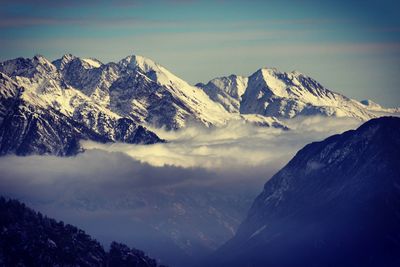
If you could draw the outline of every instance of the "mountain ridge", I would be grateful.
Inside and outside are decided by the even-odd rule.
[[[150,258],[141,251],[116,242],[111,243],[110,249],[107,253],[99,242],[93,239],[82,230],[61,221],[57,221],[32,210],[22,203],[16,200],[0,197],[0,265],[9,266],[111,266],[166,267],[163,265],[159,265],[156,260]]]
[[[116,63],[111,62],[106,64],[92,58],[81,58],[67,54],[51,62],[43,56],[37,55],[32,58],[18,58],[0,62],[1,108],[2,112],[0,120],[10,123],[0,128],[0,143],[16,144],[1,146],[0,153],[72,155],[80,151],[79,139],[87,139],[103,142],[122,142],[148,144],[163,142],[156,134],[148,130],[148,126],[170,130],[179,129],[193,123],[198,123],[206,127],[217,127],[225,125],[231,121],[239,121],[265,127],[274,127],[284,129],[290,129],[284,121],[299,116],[309,116],[316,115],[354,118],[363,121],[379,116],[378,112],[397,112],[397,109],[373,109],[359,102],[328,90],[312,78],[298,72],[285,73],[273,68],[261,68],[248,77],[234,75],[214,79],[206,84],[191,85],[151,59],[136,55],[127,56]],[[20,140],[24,139],[47,144],[41,148],[30,146],[19,149]],[[18,135],[9,135],[8,128],[13,121],[18,129]],[[30,114],[37,114],[39,123],[31,123]],[[9,106],[11,102],[19,100],[20,110]],[[75,149],[68,149],[63,146],[65,142],[71,144]],[[68,134],[59,137],[60,129]],[[25,133],[32,133],[28,139]],[[28,125],[37,125],[30,129]],[[51,125],[44,123],[51,120]]]
[[[199,83],[198,85],[216,101],[218,101],[224,105],[227,110],[244,114],[257,114],[265,116],[271,116],[281,119],[289,119],[298,116],[319,115],[326,116],[351,117],[363,121],[376,117],[374,114],[367,109],[359,102],[343,95],[329,90],[312,78],[297,71],[287,72],[283,72],[279,71],[275,68],[261,68],[247,77],[232,75],[225,77],[216,78],[205,84]],[[244,93],[234,96],[229,94],[232,90]],[[239,85],[234,85],[237,79],[244,81]]]
[[[154,134],[132,120],[127,118],[123,118],[99,106],[82,94],[73,89],[65,88],[63,84],[58,83],[51,78],[48,79],[36,76],[41,76],[42,65],[38,69],[25,73],[29,78],[25,77],[12,79],[4,74],[0,73],[0,83],[1,87],[0,96],[1,123],[0,128],[0,154],[14,153],[18,155],[34,154],[51,154],[63,156],[74,155],[81,150],[79,143],[79,139],[88,139],[103,142],[122,141],[130,143],[151,143],[163,141]],[[26,85],[38,80],[35,86],[28,89]]]
[[[397,266],[400,262],[398,255],[400,250],[398,228],[400,224],[398,209],[400,201],[400,192],[398,187],[400,176],[400,164],[398,154],[400,146],[400,117],[383,117],[368,121],[356,129],[332,136],[322,141],[308,144],[295,155],[289,163],[265,183],[262,193],[255,199],[246,218],[240,226],[234,238],[221,247],[210,260],[212,266],[228,265],[233,266],[358,266]]]

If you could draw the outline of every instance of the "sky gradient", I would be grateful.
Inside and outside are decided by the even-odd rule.
[[[57,59],[67,52],[82,57],[94,57],[104,62],[117,61],[128,55],[137,54],[153,59],[190,83],[205,82],[215,77],[232,74],[249,75],[261,67],[275,67],[284,71],[298,70],[316,79],[328,88],[359,100],[368,98],[387,106],[400,106],[400,17],[398,13],[400,5],[393,1],[307,1],[267,1],[249,0],[214,1],[180,0],[152,1],[54,1],[46,0],[30,1],[0,0],[0,61],[18,57],[30,57],[39,53],[50,59]]]

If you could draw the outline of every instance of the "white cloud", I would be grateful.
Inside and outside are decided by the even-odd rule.
[[[87,141],[82,143],[87,150],[96,149],[115,152],[122,152],[138,161],[159,167],[169,165],[187,168],[192,167],[204,168],[211,170],[237,170],[268,165],[276,165],[281,166],[291,158],[297,150],[310,142],[320,140],[334,133],[339,133],[357,126],[359,122],[349,119],[313,117],[293,119],[287,122],[293,130],[288,131],[272,128],[263,128],[235,121],[222,128],[206,128],[198,126],[192,126],[175,132],[153,129],[161,137],[169,141],[165,144],[143,145],[134,145],[118,143],[114,144],[103,144]]]
[[[81,227],[105,244],[113,240],[121,241],[144,250],[159,258],[166,259],[168,264],[173,265],[175,259],[185,259],[186,253],[201,254],[217,247],[230,238],[236,228],[244,217],[254,198],[262,189],[263,184],[291,158],[296,151],[311,141],[320,140],[329,135],[353,128],[360,123],[346,119],[303,118],[290,121],[291,131],[282,131],[277,129],[261,128],[235,123],[219,129],[209,129],[193,126],[176,132],[158,131],[162,138],[169,139],[169,143],[144,146],[124,144],[106,144],[84,143],[90,149],[74,157],[34,156],[21,157],[11,156],[0,157],[0,195],[17,198],[47,215]]]

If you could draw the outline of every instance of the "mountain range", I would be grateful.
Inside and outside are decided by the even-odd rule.
[[[255,200],[247,215],[233,238],[217,250],[207,266],[330,266],[400,266],[400,219],[399,215],[400,199],[400,118],[392,117],[383,117],[368,121],[355,130],[332,136],[322,141],[309,144],[299,151],[287,165],[267,181],[262,192]]]
[[[248,77],[234,75],[214,79],[205,84],[191,85],[154,61],[138,55],[129,56],[117,62],[104,64],[97,59],[81,58],[68,54],[52,62],[40,55],[29,58],[19,58],[0,62],[0,154],[14,153],[18,155],[36,154],[73,155],[82,150],[79,141],[83,139],[101,142],[119,142],[149,144],[165,141],[149,130],[149,126],[174,130],[196,123],[209,127],[223,126],[233,119],[262,126],[289,129],[284,121],[299,116],[319,115],[326,116],[349,117],[364,121],[386,113],[398,112],[398,109],[385,109],[368,101],[362,103],[329,90],[310,77],[298,72],[285,73],[271,68],[261,68]]]
[[[265,127],[273,127],[291,131],[289,120],[306,116],[347,117],[362,121],[372,120],[365,125],[396,124],[387,122],[395,119],[374,120],[380,116],[400,113],[399,108],[386,109],[370,100],[357,101],[328,89],[312,78],[298,72],[281,72],[272,68],[262,68],[247,77],[235,75],[213,79],[207,83],[190,84],[152,60],[136,55],[126,57],[118,62],[105,64],[95,59],[81,58],[68,54],[52,62],[42,56],[12,59],[0,63],[0,155],[15,154],[19,155],[46,154],[61,156],[74,155],[82,151],[80,140],[90,140],[98,142],[122,142],[134,144],[152,144],[166,142],[150,129],[163,128],[169,130],[178,130],[196,123],[206,127],[222,127],[233,121]],[[341,188],[346,181],[329,180],[327,184],[306,183],[321,176],[331,180],[335,175],[356,183],[352,175],[355,170],[363,170],[373,176],[385,175],[386,166],[374,164],[370,159],[377,157],[371,149],[367,154],[358,154],[358,147],[335,145],[323,140],[319,147],[334,146],[336,150],[323,149],[331,156],[353,150],[352,156],[334,165],[323,154],[314,155],[318,150],[305,153],[307,147],[300,152],[302,160],[297,156],[291,161],[298,162],[295,166],[291,163],[280,172],[301,179],[290,178],[295,192],[286,190],[287,178],[274,178],[266,184],[264,191],[258,198],[234,238],[216,252],[212,263],[234,264],[240,261],[243,266],[268,262],[290,265],[294,262],[280,262],[281,258],[257,258],[265,254],[260,247],[270,246],[267,225],[271,225],[271,231],[282,231],[282,251],[290,250],[286,245],[289,234],[270,221],[281,216],[291,216],[290,212],[302,214],[293,203],[304,203],[311,208],[304,213],[315,212],[324,214],[322,206],[331,208],[332,202],[326,203],[314,195],[314,186],[320,186],[321,194],[330,195],[330,185]],[[214,250],[233,235],[254,195],[241,197],[234,192],[222,194],[219,190],[195,193],[185,189],[183,194],[135,194],[135,199],[150,206],[163,207],[163,215],[142,224],[144,235],[155,237],[147,243],[139,244],[146,250],[168,260],[175,258],[180,266],[186,266],[190,258],[197,259]],[[320,236],[309,238],[314,242],[327,244],[323,253],[335,242],[330,242],[331,232],[322,232]],[[294,197],[289,204],[270,202],[280,191],[283,199]],[[314,208],[307,199],[302,199],[302,194],[308,195],[322,205]],[[358,142],[354,136],[354,142],[364,149],[363,144],[373,144],[374,140],[366,138]],[[362,157],[372,166],[378,166],[378,169],[369,169],[356,159]],[[341,196],[338,190],[338,201],[351,200],[351,196]],[[316,221],[314,226],[324,230],[325,222]],[[280,207],[289,213],[276,214],[274,207]],[[385,143],[382,147],[376,146],[376,154],[383,149],[388,149],[389,144]],[[392,156],[378,162],[393,162],[398,155]],[[307,243],[302,245],[312,251],[319,251]],[[307,161],[306,166],[303,161],[316,156],[320,161]],[[395,142],[392,135],[387,135],[387,142]],[[336,221],[327,215],[320,220]],[[375,206],[366,200],[359,198],[366,205]],[[347,169],[349,165],[357,162],[361,164]],[[342,207],[338,205],[337,214],[342,214]],[[305,260],[296,254],[292,259]],[[242,261],[226,254],[238,255]],[[294,223],[304,217],[294,217]],[[386,208],[378,202],[377,207]],[[154,250],[154,244],[160,245]]]

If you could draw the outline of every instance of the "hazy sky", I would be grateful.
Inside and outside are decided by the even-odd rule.
[[[105,62],[116,61],[130,54],[138,54],[151,58],[191,83],[204,82],[214,77],[232,74],[248,75],[264,66],[275,67],[285,71],[298,70],[315,78],[329,88],[357,99],[369,98],[388,106],[399,106],[400,60],[400,18],[396,1],[310,1],[306,0],[292,1],[223,0],[215,1],[180,0],[148,1],[63,1],[41,0],[36,1],[0,0],[0,61],[20,56],[31,57],[35,54],[42,54],[50,59],[55,59],[68,52],[83,57],[95,57]]]

